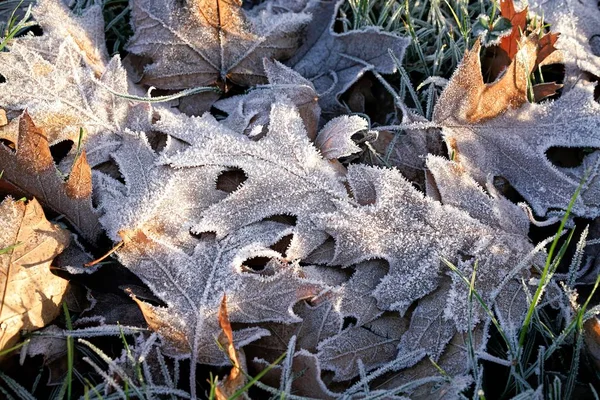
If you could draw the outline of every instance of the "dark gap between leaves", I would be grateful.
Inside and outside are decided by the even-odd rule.
[[[356,326],[357,322],[357,319],[354,317],[350,316],[346,316],[345,318],[344,316],[342,330],[344,330],[351,327]]]
[[[161,132],[151,130],[151,131],[147,132],[146,135],[150,146],[155,153],[160,153],[166,146],[168,135]]]
[[[111,160],[102,163],[95,166],[94,170],[101,172],[107,175],[123,184],[126,183],[124,178],[120,171],[118,166],[115,161],[111,159]]]
[[[270,221],[277,222],[288,225],[293,226],[297,225],[297,217],[293,215],[281,214],[276,214],[264,219],[266,221]]]
[[[57,165],[67,156],[74,146],[74,142],[71,140],[65,140],[50,146],[50,151],[55,164]]]

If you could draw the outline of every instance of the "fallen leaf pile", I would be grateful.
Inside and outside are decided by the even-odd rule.
[[[544,10],[559,37],[515,30],[525,18],[523,12],[505,9],[514,29],[498,45],[506,55],[497,80],[484,83],[478,42],[468,50],[434,108],[431,123],[440,128],[452,160],[425,153],[418,158],[427,169],[427,194],[420,191],[396,167],[385,168],[341,161],[366,149],[355,137],[374,135],[366,118],[349,112],[341,97],[367,70],[389,75],[397,70],[390,53],[400,60],[411,40],[372,28],[342,33],[334,31],[340,0],[269,0],[247,10],[240,0],[131,0],[133,36],[128,44],[130,73],[117,55],[110,58],[104,44],[102,13],[96,5],[75,16],[60,0],[39,0],[33,14],[45,33],[16,38],[0,56],[0,105],[9,119],[0,129],[0,169],[9,183],[65,218],[65,224],[89,252],[106,236],[114,243],[114,258],[147,286],[162,304],[131,294],[151,330],[159,334],[164,355],[191,359],[190,381],[195,383],[197,364],[235,366],[219,388],[218,398],[225,398],[244,384],[246,368],[259,371],[287,351],[286,362],[265,376],[264,382],[289,393],[320,398],[390,393],[405,382],[437,374],[431,358],[452,378],[444,390],[458,392],[470,384],[465,342],[484,352],[489,336],[490,316],[479,303],[469,303],[469,288],[460,276],[473,277],[474,286],[508,332],[518,332],[545,257],[528,238],[530,220],[525,205],[541,219],[564,211],[583,177],[588,176],[572,213],[589,219],[600,216],[599,150],[600,146],[600,105],[594,98],[595,80],[600,74],[598,43],[600,12],[591,0],[533,1],[529,10]],[[46,221],[36,200],[25,203],[7,199],[0,205],[2,264],[4,291],[1,348],[14,344],[19,330],[36,328],[54,319],[66,281],[53,276],[47,267],[69,242],[69,232]],[[540,64],[558,60],[567,66],[565,85],[557,100],[529,103],[529,76]],[[220,94],[154,104],[140,99],[151,95],[149,85],[169,92],[211,85]],[[546,156],[555,147],[592,149],[578,168],[557,167]],[[495,189],[494,178],[505,178],[528,204],[515,205]],[[67,140],[73,144],[63,160],[54,161],[50,148]],[[43,288],[18,304],[13,297],[22,295],[20,285],[35,286],[44,280]],[[86,269],[81,265],[69,265],[69,272]],[[404,118],[424,123],[408,111]],[[461,275],[448,269],[446,261],[455,265]],[[191,109],[213,110],[198,115]],[[576,15],[588,22],[575,24]]]

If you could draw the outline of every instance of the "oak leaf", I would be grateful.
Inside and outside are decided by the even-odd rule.
[[[246,131],[249,136],[254,137],[264,134],[269,123],[269,117],[271,106],[280,96],[284,95],[292,100],[305,124],[309,138],[314,139],[317,133],[321,111],[318,102],[318,96],[312,83],[290,68],[276,61],[270,61],[264,58],[263,63],[266,76],[269,84],[255,87],[247,94],[226,98],[215,103],[214,107],[228,114],[228,118],[224,119],[224,124],[231,129],[238,132]]]
[[[323,1],[308,1],[304,11],[311,14],[313,18],[307,29],[307,35],[303,44],[287,63],[306,78],[312,81],[319,96],[319,103],[325,114],[330,115],[346,111],[345,107],[339,102],[339,96],[347,90],[363,75],[368,71],[373,70],[382,74],[390,74],[396,72],[397,67],[389,54],[390,50],[398,60],[402,60],[405,51],[411,40],[381,30],[375,27],[370,27],[360,30],[338,33],[334,32],[334,26],[339,9],[344,1],[330,0]]]
[[[289,226],[273,222],[263,222],[242,228],[220,240],[209,237],[199,241],[192,254],[188,254],[175,247],[163,244],[145,236],[143,232],[123,232],[124,245],[118,252],[119,259],[125,266],[137,275],[168,305],[167,309],[136,300],[150,328],[160,333],[166,340],[172,355],[180,357],[192,357],[193,362],[224,366],[228,360],[215,342],[221,329],[217,321],[217,315],[223,293],[227,294],[229,319],[233,322],[253,323],[271,321],[291,323],[300,320],[292,311],[293,305],[302,299],[314,296],[325,287],[317,282],[302,279],[296,266],[284,264],[274,276],[263,276],[242,271],[242,263],[250,257],[267,257],[280,258],[281,255],[267,247],[291,232]],[[257,327],[243,329],[234,333],[234,340],[240,347],[269,333],[263,329]]]
[[[19,341],[21,331],[31,331],[43,327],[60,314],[62,300],[67,289],[68,281],[52,274],[50,268],[53,259],[69,244],[70,236],[67,231],[47,221],[39,203],[34,199],[26,203],[8,198],[0,203],[0,288],[2,295],[0,306],[0,351],[9,348]]]
[[[215,84],[225,85],[229,82],[244,86],[252,86],[266,81],[262,65],[262,58],[286,59],[290,57],[299,45],[300,33],[310,19],[309,15],[302,13],[285,13],[275,15],[265,9],[255,15],[242,10],[242,0],[187,0],[183,2],[175,0],[133,0],[131,4],[134,35],[126,48],[132,53],[150,57],[153,62],[145,67],[142,83],[166,89],[181,89]]]
[[[181,118],[176,124],[159,121],[155,128],[191,145],[175,153],[163,155],[161,162],[179,168],[206,166],[232,167],[242,169],[248,178],[240,188],[221,201],[207,208],[202,217],[192,229],[197,232],[213,231],[221,238],[245,225],[276,215],[292,215],[297,217],[296,230],[299,234],[295,235],[286,255],[292,259],[300,258],[324,242],[327,236],[315,229],[310,219],[310,214],[319,211],[334,211],[334,199],[347,199],[348,195],[339,174],[319,153],[309,140],[302,119],[290,100],[284,98],[272,105],[268,133],[258,141],[250,140],[246,135],[229,130],[207,113],[201,118]]]
[[[106,86],[115,92],[128,93],[128,83],[126,73],[117,57],[112,59],[99,79],[95,78],[94,71],[84,63],[74,39],[67,37],[54,50],[56,56],[51,62],[19,40],[11,45],[8,52],[0,53],[0,73],[6,78],[6,82],[0,84],[0,102],[6,110],[18,114],[26,109],[39,126],[46,130],[50,145],[66,140],[78,143],[80,131],[83,127],[82,145],[87,151],[92,166],[106,161],[110,152],[118,146],[118,132],[131,124],[137,116],[129,101],[110,93]],[[0,130],[0,137],[15,143],[18,130],[16,118]]]
[[[433,121],[441,126],[444,139],[460,166],[482,184],[495,177],[504,177],[524,197],[536,214],[544,216],[549,209],[565,209],[583,177],[586,169],[594,164],[595,156],[590,154],[580,168],[557,168],[545,154],[551,148],[600,148],[600,139],[596,128],[600,120],[600,105],[594,99],[594,85],[584,81],[565,91],[558,100],[539,104],[531,104],[526,102],[527,78],[536,58],[536,48],[528,37],[504,76],[494,83],[485,85],[482,78],[477,45],[467,53],[440,98],[434,110]],[[600,214],[597,176],[593,173],[585,183],[572,211],[577,215],[596,216]]]

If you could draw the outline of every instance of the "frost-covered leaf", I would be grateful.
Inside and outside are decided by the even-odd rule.
[[[314,219],[318,226],[333,236],[336,241],[336,251],[332,264],[348,265],[374,258],[383,258],[390,263],[389,272],[373,292],[380,308],[388,310],[397,310],[404,313],[413,302],[433,291],[438,285],[442,257],[455,261],[463,255],[478,260],[481,272],[478,282],[487,285],[499,282],[505,277],[500,272],[500,265],[508,265],[532,248],[526,237],[506,233],[477,221],[464,212],[449,206],[444,206],[420,194],[396,171],[353,165],[348,170],[348,182],[353,188],[355,177],[361,182],[360,176],[366,173],[371,177],[376,195],[375,203],[362,206],[339,202],[336,212],[318,215]],[[460,329],[466,329],[461,312],[467,305],[454,304],[454,310],[444,303],[449,318],[454,318]],[[466,301],[466,297],[457,301]]]
[[[580,169],[561,169],[553,165],[545,153],[551,148],[600,148],[600,140],[597,127],[600,122],[600,104],[594,100],[594,85],[583,81],[564,93],[558,100],[541,104],[526,104],[525,92],[519,97],[506,98],[497,83],[483,85],[477,46],[465,56],[437,104],[434,113],[434,121],[443,127],[443,135],[448,146],[455,154],[455,159],[465,171],[482,184],[495,177],[504,177],[524,197],[538,215],[545,215],[549,209],[565,209],[580,183],[584,171]],[[592,217],[600,215],[599,192],[600,188],[594,166],[572,211],[577,215]],[[527,61],[532,65],[537,53],[527,45],[521,49],[512,65]],[[529,73],[527,69],[515,68],[515,80],[525,82]]]
[[[38,0],[32,11],[33,16],[44,32],[41,37],[29,36],[17,39],[20,44],[34,50],[45,59],[53,63],[57,57],[56,50],[66,38],[72,40],[81,56],[83,63],[92,69],[98,79],[104,72],[110,60],[105,46],[104,19],[102,13],[102,7],[98,5],[92,5],[86,8],[81,15],[76,15],[66,6],[62,0]]]
[[[299,32],[308,23],[310,16],[303,13],[284,13],[276,14],[263,10],[255,15],[248,13],[241,8],[241,0],[141,0],[131,0],[134,35],[126,48],[132,53],[149,57],[153,60],[144,70],[143,83],[166,89],[181,89],[218,83],[224,85],[229,81],[239,85],[248,86],[265,83],[265,75],[262,65],[262,58],[277,59],[288,59],[299,45]]]
[[[189,230],[200,217],[205,209],[225,197],[225,193],[216,189],[215,179],[224,168],[218,167],[205,167],[186,170],[179,170],[156,164],[159,157],[151,147],[145,134],[126,131],[122,133],[122,143],[112,156],[125,180],[125,185],[106,177],[99,177],[99,182],[96,186],[99,190],[99,204],[104,213],[101,222],[109,237],[116,242],[120,240],[119,233],[124,231],[133,232],[138,230],[143,231],[145,236],[153,238],[162,243],[169,243],[191,252],[197,241],[190,235]],[[165,150],[171,149],[174,145],[173,140],[167,139]],[[165,112],[162,116],[163,121],[170,117]]]
[[[424,349],[430,357],[436,360],[442,355],[448,344],[456,332],[456,327],[449,321],[445,317],[445,310],[443,305],[446,300],[450,287],[450,283],[448,279],[442,279],[440,286],[435,292],[419,300],[417,306],[412,314],[409,327],[406,332],[402,337],[399,346],[399,350],[400,354],[420,349]]]
[[[66,218],[87,240],[94,242],[101,233],[97,211],[93,208],[91,198],[92,186],[90,165],[87,163],[86,152],[82,152],[71,167],[68,177],[64,178],[57,169],[51,154],[45,131],[36,127],[29,114],[25,112],[19,119],[19,132],[15,150],[0,143],[0,171],[4,171],[2,177],[28,194],[35,197],[58,213],[63,214]]]
[[[167,124],[161,121],[154,127],[192,145],[175,154],[163,156],[162,162],[178,168],[204,166],[235,167],[242,169],[248,178],[240,188],[221,201],[209,207],[198,224],[193,227],[194,231],[214,231],[219,238],[245,225],[275,215],[292,215],[297,217],[296,232],[286,256],[296,258],[306,254],[325,241],[326,235],[314,229],[310,217],[311,213],[333,211],[335,199],[346,200],[348,195],[335,169],[323,158],[309,140],[301,118],[294,106],[287,100],[282,99],[272,106],[268,133],[259,141],[252,141],[247,136],[229,130],[206,113],[202,118],[181,117],[175,122]]]
[[[28,332],[43,327],[60,314],[61,309],[60,305],[67,289],[68,281],[52,274],[49,267],[52,261],[69,243],[69,232],[47,221],[41,206],[35,199],[26,203],[8,198],[0,203],[0,291],[1,295],[0,308],[0,350],[4,350],[18,343],[22,331]]]
[[[332,400],[339,398],[340,394],[330,390],[322,379],[321,372],[321,367],[317,356],[305,350],[300,350],[294,354],[291,366],[290,371],[282,371],[282,366],[276,366],[269,371],[262,380],[272,387],[278,387],[281,379],[281,374],[285,374],[293,377],[291,385],[291,390],[295,395],[304,396],[311,398]],[[261,370],[267,368],[270,364],[262,359],[254,358],[253,363]]]
[[[273,222],[263,222],[242,228],[220,240],[210,237],[201,239],[191,255],[175,247],[160,243],[144,235],[142,231],[123,233],[125,245],[117,252],[121,262],[144,281],[169,307],[165,308],[138,301],[150,328],[160,333],[168,342],[174,355],[187,356],[191,351],[194,361],[211,364],[223,364],[226,358],[214,341],[220,331],[217,316],[223,292],[228,296],[229,321],[251,323],[274,321],[290,323],[300,321],[292,311],[293,305],[300,300],[314,296],[323,287],[317,283],[300,278],[296,267],[290,264],[273,276],[264,276],[243,272],[240,267],[246,259],[254,257],[280,257],[279,253],[267,248],[291,231],[289,226]],[[242,346],[264,335],[267,331],[257,328],[250,328],[236,332],[235,342]]]
[[[337,334],[341,331],[343,321],[342,316],[335,308],[335,304],[328,301],[324,301],[319,304],[313,306],[305,302],[298,303],[294,308],[294,313],[303,321],[292,324],[284,324],[278,323],[264,324],[263,327],[269,330],[270,335],[266,336],[247,346],[247,350],[248,354],[254,354],[267,360],[272,362],[280,355],[287,351],[288,344],[294,335],[296,338],[296,347],[312,352],[317,352],[317,346],[320,342]]]
[[[269,84],[256,87],[247,94],[227,98],[215,103],[214,107],[228,114],[228,118],[223,121],[226,126],[237,132],[246,132],[251,136],[256,136],[263,133],[268,125],[271,106],[282,94],[292,100],[304,122],[308,135],[312,140],[316,136],[321,110],[318,104],[318,96],[312,83],[293,70],[278,62],[263,59],[264,68]]]
[[[593,0],[534,0],[529,2],[531,10],[544,16],[544,22],[549,23],[553,31],[561,33],[556,45],[562,54],[560,61],[565,65],[566,72],[565,84],[572,86],[580,79],[582,72],[587,72],[599,77],[600,73],[600,11],[597,1]]]
[[[367,369],[371,369],[384,363],[395,357],[397,353],[397,346],[402,335],[406,329],[407,321],[395,315],[386,315],[362,326],[352,326],[344,330],[338,335],[320,343],[317,354],[322,368],[335,371],[334,381],[341,381],[350,379],[359,374],[358,359],[362,362]]]
[[[45,129],[51,144],[66,140],[78,143],[80,130],[84,130],[83,139],[91,166],[108,160],[108,155],[118,144],[118,139],[115,134],[130,123],[129,118],[135,118],[135,112],[130,116],[131,107],[129,101],[111,94],[104,86],[121,93],[128,93],[127,75],[118,58],[113,58],[100,78],[96,80],[93,70],[82,62],[82,57],[73,38],[68,37],[53,49],[57,54],[55,60],[49,61],[19,41],[14,42],[10,47],[10,51],[0,53],[0,73],[6,78],[6,82],[0,84],[0,102],[5,110],[20,113],[25,108],[38,125]],[[17,121],[14,120],[0,131],[0,137],[14,142],[17,134]]]
[[[308,1],[305,12],[312,14],[313,18],[307,29],[308,34],[302,46],[287,63],[307,79],[311,80],[320,96],[319,103],[325,114],[333,114],[346,111],[339,101],[339,96],[344,92],[366,72],[372,70],[385,74],[396,72],[396,67],[388,51],[391,50],[400,61],[403,57],[404,52],[411,40],[402,38],[390,33],[384,32],[374,27],[366,28],[362,30],[339,33],[334,32],[333,26],[340,7],[343,1],[324,0],[326,1]]]
[[[521,207],[516,205],[497,193],[493,185],[489,183],[486,186],[487,194],[483,189],[459,164],[447,160],[440,157],[428,156],[426,163],[428,169],[435,179],[436,187],[443,203],[465,210],[474,218],[491,226],[503,229],[504,231],[524,236],[528,233],[530,221]]]
[[[351,139],[352,135],[361,131],[368,129],[368,121],[359,116],[350,116],[344,115],[330,120],[321,130],[315,139],[315,143],[324,157],[328,159],[335,159],[353,154],[361,150]]]

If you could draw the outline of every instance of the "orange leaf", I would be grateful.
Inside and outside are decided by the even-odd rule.
[[[500,5],[501,15],[505,18],[509,19],[512,25],[512,30],[510,35],[502,38],[499,47],[507,53],[510,60],[512,60],[518,51],[518,44],[521,37],[525,31],[526,25],[526,20],[528,12],[528,8],[526,6],[521,12],[516,12],[513,0],[501,0]]]
[[[245,358],[242,352],[235,349],[233,339],[233,334],[227,311],[226,296],[224,293],[220,307],[218,317],[220,326],[227,339],[227,344],[226,349],[233,366],[230,373],[223,381],[219,382],[216,388],[216,398],[219,400],[226,400],[230,397],[245,384],[246,380],[245,376],[242,372],[242,368],[245,368]]]
[[[550,54],[557,50],[554,46],[560,34],[558,33],[547,33],[540,38],[538,48],[538,55],[536,61],[536,65],[540,65]]]
[[[98,212],[92,207],[91,196],[92,189],[91,180],[91,170],[86,158],[86,154],[84,150],[74,164],[66,182],[58,172],[51,154],[48,139],[46,132],[35,124],[26,110],[19,120],[19,129],[16,149],[0,143],[0,170],[4,171],[2,178],[21,190],[29,196],[34,196],[47,206],[66,217],[86,239],[92,242],[96,240],[101,231],[98,219]]]
[[[534,99],[535,103],[540,101],[555,94],[557,90],[563,87],[563,85],[554,83],[555,82],[551,82],[547,83],[538,84],[533,86]]]

